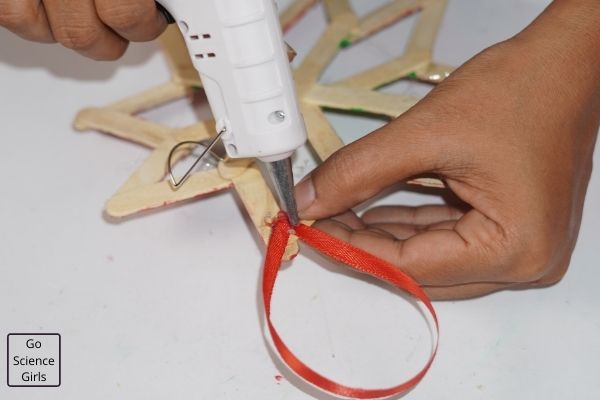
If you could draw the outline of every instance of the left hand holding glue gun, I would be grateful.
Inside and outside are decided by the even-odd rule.
[[[28,40],[47,43],[59,42],[64,46],[74,50],[85,56],[99,60],[113,60],[121,57],[127,48],[130,41],[140,42],[153,40],[163,32],[167,25],[167,17],[160,10],[154,0],[0,0],[0,25]]]

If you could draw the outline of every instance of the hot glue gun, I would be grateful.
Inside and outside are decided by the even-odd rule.
[[[199,73],[216,125],[217,136],[207,146],[208,151],[219,139],[223,142],[227,155],[232,158],[257,158],[264,163],[281,208],[288,213],[292,225],[298,224],[298,216],[293,193],[294,188],[291,161],[292,153],[306,142],[307,133],[296,96],[295,86],[276,6],[273,0],[159,0],[159,6],[171,21],[177,23],[185,40],[193,65]]]

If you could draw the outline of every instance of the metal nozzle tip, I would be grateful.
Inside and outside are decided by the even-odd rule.
[[[294,184],[291,160],[291,158],[287,158],[282,160],[273,162],[267,162],[263,164],[265,167],[270,185],[277,198],[280,208],[287,213],[291,225],[295,226],[299,224],[299,218],[294,193]]]

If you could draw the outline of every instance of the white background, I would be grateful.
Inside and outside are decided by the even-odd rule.
[[[232,191],[120,222],[102,215],[103,203],[149,154],[147,149],[97,133],[76,134],[70,127],[78,108],[105,104],[168,80],[167,68],[155,44],[133,45],[121,62],[96,64],[55,46],[27,43],[2,30],[0,34],[0,161],[0,338],[11,332],[60,332],[63,339],[63,385],[57,389],[11,389],[0,381],[0,398],[10,400],[69,399],[306,399],[315,394],[274,361],[262,337],[258,285],[263,249]],[[600,293],[597,289],[599,249],[597,236],[600,223],[600,177],[595,172],[590,185],[579,241],[567,277],[549,289],[499,293],[475,300],[436,303],[442,328],[440,353],[428,376],[406,399],[530,399],[596,399],[600,393],[597,364],[600,353]],[[275,299],[274,316],[290,346],[315,368],[346,383],[374,387],[397,383],[422,363],[429,346],[429,332],[411,305],[369,280],[346,273],[305,249],[282,276]],[[451,0],[435,50],[435,60],[457,66],[480,50],[519,31],[545,7],[546,0]],[[327,82],[399,54],[411,21],[406,22],[343,54],[322,77]],[[317,9],[287,37],[302,55],[320,35],[324,20]],[[348,142],[378,126],[379,122],[333,114],[330,118]],[[189,123],[190,111],[184,101],[147,115],[174,124]],[[410,204],[437,202],[436,198],[402,192],[383,201]],[[415,83],[395,85],[391,90],[406,93],[423,93],[423,87]],[[311,162],[303,152],[297,161],[298,178],[310,168]],[[5,376],[5,346],[0,344],[0,376]],[[354,2],[363,10],[381,2]]]

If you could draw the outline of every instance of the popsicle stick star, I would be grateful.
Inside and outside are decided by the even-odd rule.
[[[322,162],[344,145],[325,115],[322,108],[336,110],[379,115],[392,119],[402,114],[418,101],[417,97],[379,92],[381,87],[402,79],[414,79],[435,84],[441,81],[450,74],[452,68],[432,61],[432,50],[447,0],[394,0],[365,16],[358,17],[347,0],[322,0],[328,19],[326,30],[295,72],[299,101],[308,131],[308,143]],[[151,154],[107,202],[106,211],[108,215],[118,218],[230,189],[235,190],[261,237],[267,242],[271,231],[269,221],[277,216],[279,208],[253,159],[223,159],[214,170],[195,172],[179,190],[173,190],[166,178],[168,153],[180,141],[198,141],[210,138],[215,134],[214,121],[203,121],[181,128],[171,128],[162,124],[141,119],[136,114],[191,95],[196,90],[201,90],[201,82],[192,64],[183,40],[176,27],[171,26],[160,39],[173,78],[168,82],[104,107],[83,109],[76,117],[75,126],[76,130],[96,130],[134,142],[153,149]],[[414,13],[418,15],[404,54],[397,58],[336,82],[325,84],[319,82],[320,77],[338,53]],[[319,0],[295,0],[280,16],[284,30],[294,26]],[[410,182],[424,186],[443,187],[443,183],[436,179],[420,179]],[[298,253],[297,240],[290,240],[285,256],[287,260]]]

